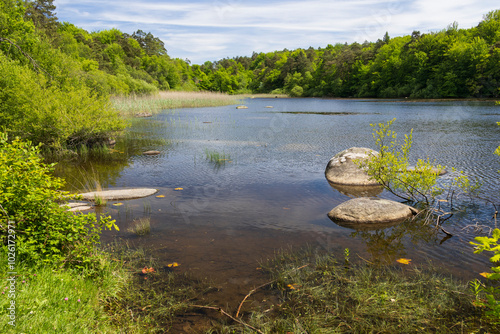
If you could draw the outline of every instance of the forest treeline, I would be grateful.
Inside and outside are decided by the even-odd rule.
[[[455,23],[438,32],[422,33],[415,31],[410,35],[392,38],[387,34],[375,42],[327,45],[327,47],[277,51],[223,59],[198,65],[190,64],[189,60],[170,58],[163,42],[152,34],[139,30],[130,34],[114,29],[89,32],[70,23],[58,21],[53,0],[0,0],[0,112],[0,126],[13,134],[57,148],[91,144],[106,140],[110,132],[121,129],[124,125],[109,104],[109,95],[150,94],[160,90],[215,91],[232,94],[243,93],[283,93],[295,96],[410,98],[497,98],[500,94],[500,10],[488,12],[477,26],[469,29],[459,29]]]
[[[415,30],[411,35],[392,38],[387,34],[376,42],[328,45],[324,48],[287,50],[264,53],[255,53],[250,57],[238,57],[231,59],[223,59],[213,63],[207,62],[201,66],[193,65],[192,69],[199,87],[203,89],[226,91],[230,93],[247,90],[256,93],[286,93],[292,96],[399,98],[403,97],[418,98],[466,98],[470,97],[487,98],[498,97],[500,93],[500,9],[486,14],[478,26],[468,29],[459,29],[455,22],[440,32],[424,33]]]

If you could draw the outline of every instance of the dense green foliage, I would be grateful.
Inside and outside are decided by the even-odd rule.
[[[72,198],[67,193],[59,191],[63,184],[63,180],[52,176],[53,165],[44,164],[39,154],[39,147],[33,147],[29,143],[16,140],[7,143],[6,134],[0,134],[0,203],[2,211],[0,221],[0,235],[3,251],[7,250],[14,255],[15,260],[23,260],[71,265],[78,267],[92,267],[94,246],[99,243],[101,229],[116,227],[113,220],[106,216],[101,216],[98,220],[95,214],[77,215],[67,211],[58,204]]]
[[[293,96],[370,97],[393,98],[397,97],[430,98],[499,97],[500,91],[500,9],[487,14],[477,27],[466,29],[458,29],[455,23],[444,30],[425,34],[415,31],[410,35],[392,38],[387,35],[381,40],[374,42],[329,45],[325,48],[288,50],[265,53],[255,53],[250,57],[239,57],[231,59],[224,59],[214,63],[208,62],[201,66],[193,65],[193,72],[198,79],[197,85],[203,89],[219,90],[229,92],[249,90],[255,93],[278,93],[285,92]]]
[[[85,72],[85,63],[71,57],[54,46],[51,37],[44,32],[49,30],[37,28],[31,20],[24,20],[25,11],[21,1],[9,0],[1,0],[0,5],[0,70],[2,74],[0,78],[0,127],[7,131],[12,138],[18,136],[36,143],[44,143],[44,149],[59,150],[67,148],[74,148],[84,145],[102,144],[117,130],[123,129],[124,125],[117,112],[112,108],[106,95],[96,89],[96,85],[87,84],[98,80],[99,75]],[[49,20],[47,24],[55,25],[54,21]]]
[[[78,80],[98,95],[120,95],[153,93],[159,90],[204,90],[230,93],[285,93],[292,96],[445,98],[500,97],[500,10],[489,12],[475,28],[459,29],[455,23],[441,31],[422,34],[417,31],[405,36],[392,38],[387,35],[375,42],[327,45],[325,48],[286,50],[222,59],[214,62],[208,61],[201,65],[191,65],[188,60],[170,58],[162,41],[150,33],[139,30],[130,34],[114,29],[88,32],[67,22],[59,23],[54,14],[55,7],[50,0],[27,1],[25,9],[21,0],[0,0],[0,6],[6,8],[0,15],[0,38],[8,38],[15,42],[54,78],[63,81]],[[23,65],[34,66],[16,48],[4,41],[0,48],[10,59],[18,59]]]

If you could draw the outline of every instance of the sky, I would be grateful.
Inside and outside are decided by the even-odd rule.
[[[469,28],[477,25],[486,13],[500,8],[499,0],[316,0],[308,1],[286,0],[223,0],[193,1],[170,0],[166,1],[152,0],[143,1],[117,0],[55,0],[56,14],[60,22],[69,22],[90,32],[116,28],[125,33],[131,34],[139,29],[151,33],[163,41],[169,55],[174,58],[188,59],[194,64],[239,56],[251,56],[253,52],[270,52],[275,50],[325,47],[329,44],[374,41],[382,38],[387,31],[391,37],[408,35],[417,30],[423,33],[442,30],[454,22],[458,23],[459,28]]]

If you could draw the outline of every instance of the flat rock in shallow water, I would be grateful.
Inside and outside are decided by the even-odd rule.
[[[93,200],[97,197],[107,200],[120,200],[140,198],[149,196],[154,194],[159,190],[150,188],[137,188],[135,189],[106,190],[102,191],[89,192],[80,194],[78,195],[82,196],[84,200]]]
[[[359,198],[352,199],[337,206],[328,213],[329,218],[335,222],[339,222],[343,226],[345,222],[350,227],[355,228],[356,224],[368,225],[371,224],[383,224],[388,223],[401,222],[417,213],[417,210],[407,205],[397,202],[389,200],[372,197],[361,197]]]
[[[68,207],[70,208],[66,211],[73,212],[86,211],[92,209],[92,207],[89,203],[75,202],[70,202],[68,203],[62,204],[59,206],[64,207]]]

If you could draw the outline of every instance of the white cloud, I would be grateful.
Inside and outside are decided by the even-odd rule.
[[[285,0],[279,1],[261,1],[245,2],[241,0],[181,1],[108,1],[86,0],[75,2],[67,0],[56,0],[57,14],[61,21],[68,21],[87,30],[99,30],[114,27],[129,33],[139,29],[151,32],[163,40],[171,56],[190,59],[196,63],[240,55],[250,55],[252,51],[267,51],[312,46],[316,47],[331,44],[356,41],[361,42],[365,40],[372,41],[382,37],[387,30],[391,36],[406,35],[417,29],[423,32],[445,28],[454,21],[458,22],[460,27],[467,28],[477,24],[487,12],[500,7],[495,0],[447,0],[443,1],[429,0],[342,0],[328,1],[324,0],[302,1]]]

